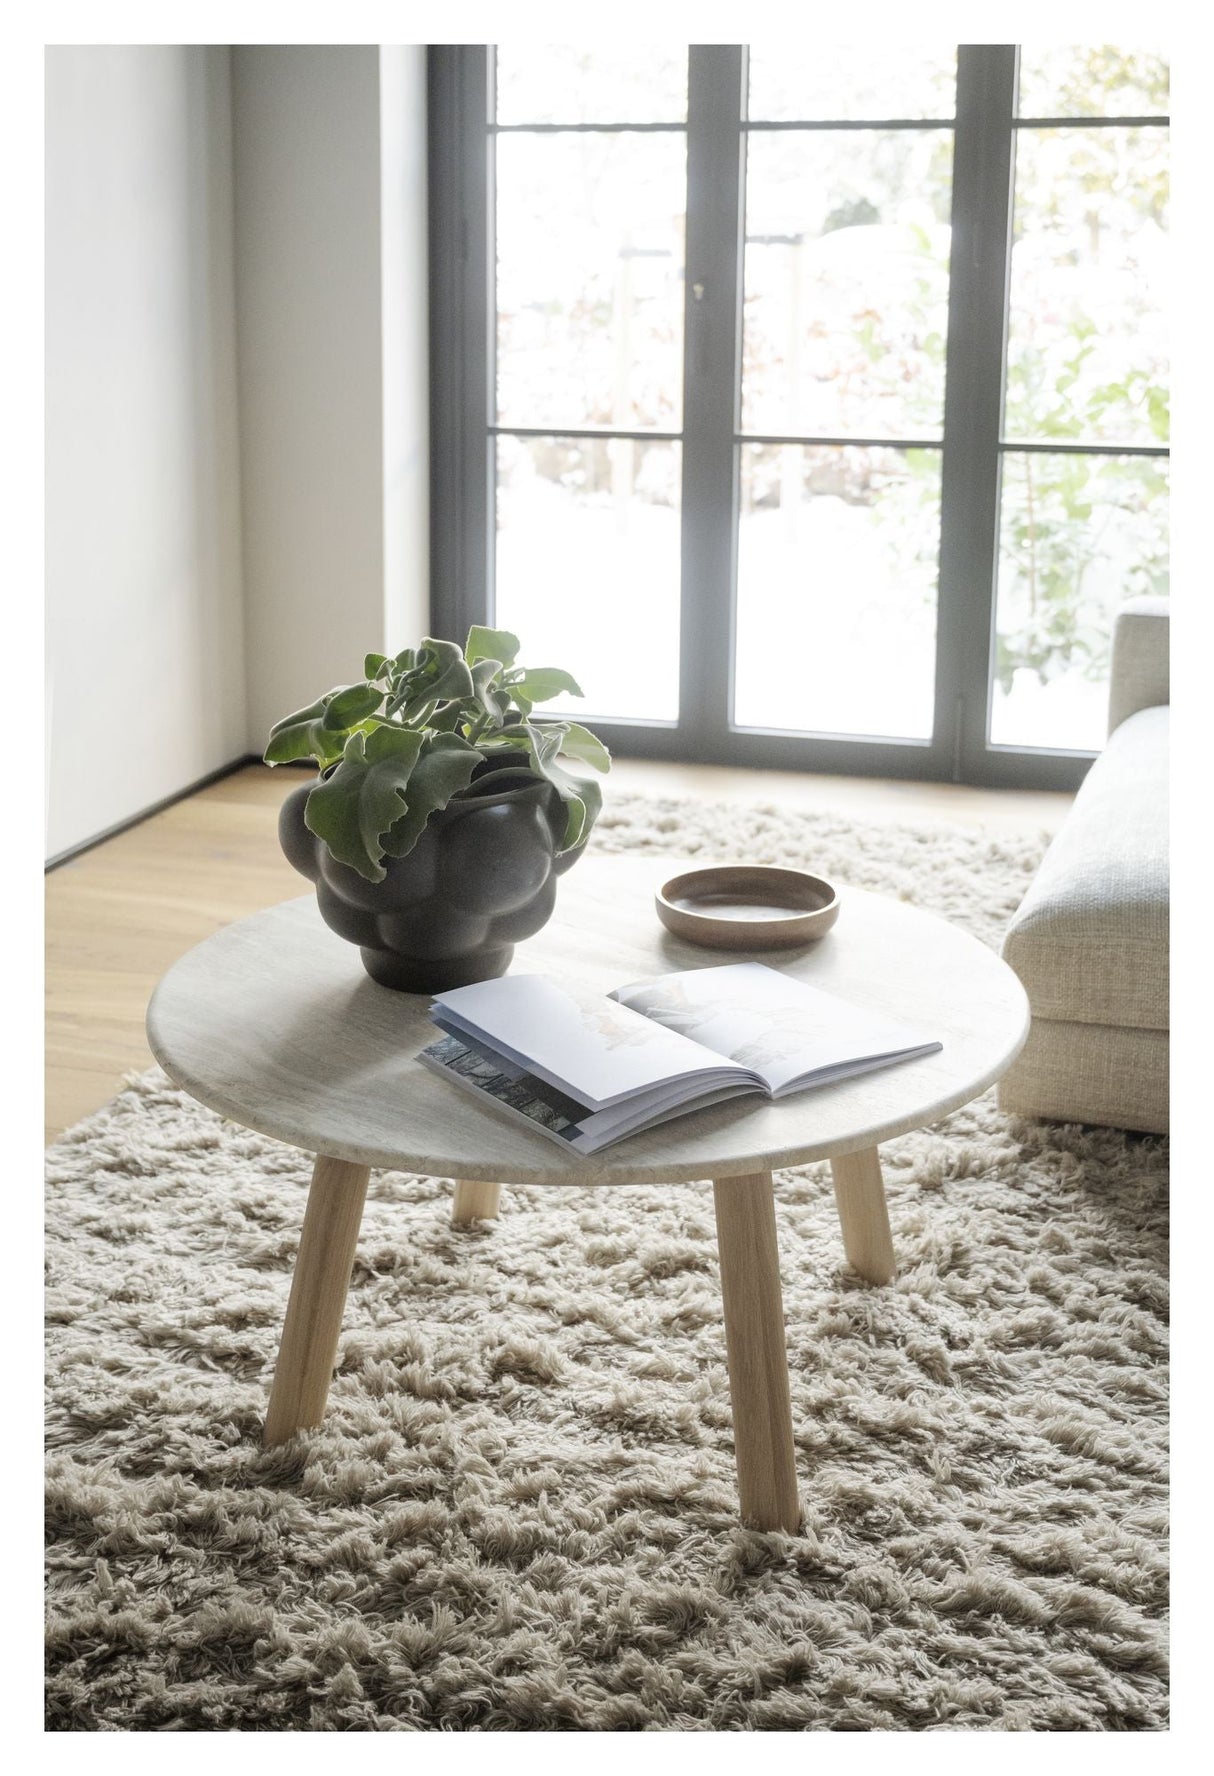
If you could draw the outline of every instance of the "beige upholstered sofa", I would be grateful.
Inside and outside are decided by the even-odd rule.
[[[1169,1000],[1168,995],[1169,866],[1168,835],[1169,624],[1165,598],[1129,602],[1118,614],[1113,642],[1108,745],[1092,767],[1006,933],[1003,954],[1024,983],[1033,1016],[1028,1044],[1000,1087],[1000,1106],[1014,1113],[1157,1132],[1168,1129]]]

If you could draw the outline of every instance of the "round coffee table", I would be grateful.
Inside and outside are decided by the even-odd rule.
[[[806,950],[734,953],[699,948],[664,931],[653,912],[653,890],[680,867],[678,859],[590,855],[563,880],[551,923],[517,948],[512,970],[564,976],[604,992],[649,975],[737,960],[761,960],[800,979],[908,1022],[944,1044],[938,1053],[773,1103],[743,1098],[680,1118],[590,1158],[570,1154],[423,1068],[414,1057],[435,1037],[427,998],[395,992],[369,980],[355,948],[325,927],[310,895],[227,926],[176,962],[155,990],[146,1019],[152,1051],[171,1078],[201,1102],[243,1125],[317,1155],[265,1427],[267,1444],[319,1423],[325,1408],[371,1166],[453,1178],[455,1222],[495,1216],[502,1184],[612,1186],[713,1180],[741,1512],[758,1527],[795,1529],[800,1521],[771,1175],[773,1168],[830,1159],[845,1252],[855,1269],[872,1284],[888,1283],[896,1269],[878,1155],[879,1142],[930,1123],[976,1096],[1004,1073],[1027,1039],[1029,1007],[1016,975],[985,945],[936,916],[858,889],[842,888],[839,923]]]

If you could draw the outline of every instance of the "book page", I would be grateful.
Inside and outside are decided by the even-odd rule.
[[[795,1081],[861,1061],[937,1048],[940,1044],[894,1020],[866,1010],[760,963],[743,963],[680,972],[618,989],[613,994],[623,1005],[756,1073],[774,1096]]]
[[[735,1080],[694,1098],[692,1104],[660,1102],[660,1091],[640,1095],[603,1111],[591,1112],[535,1077],[499,1060],[489,1049],[479,1050],[448,1034],[417,1056],[422,1065],[542,1134],[547,1135],[575,1153],[590,1155],[628,1136],[645,1131],[691,1109],[701,1109],[757,1088],[751,1079]]]
[[[683,1080],[691,1086],[710,1077],[748,1076],[744,1066],[702,1049],[684,1035],[638,1014],[609,997],[541,976],[511,975],[435,995],[434,1009],[444,1029],[484,1037],[493,1048],[593,1110],[602,1109],[656,1085]]]

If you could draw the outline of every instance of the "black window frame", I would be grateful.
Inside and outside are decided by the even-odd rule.
[[[954,132],[950,275],[943,432],[930,446],[941,451],[941,521],[934,722],[930,741],[755,730],[731,723],[740,449],[755,436],[739,432],[745,195],[747,52],[742,45],[689,48],[688,120],[688,141],[683,422],[680,434],[633,433],[606,426],[583,434],[597,437],[676,436],[683,448],[681,629],[678,721],[665,723],[594,717],[593,726],[613,751],[627,756],[1030,789],[1074,790],[1096,756],[1095,752],[993,744],[988,740],[995,653],[1001,466],[1004,452],[1042,451],[1125,457],[1169,456],[1167,447],[1005,441],[1002,433],[1009,305],[1016,131],[1025,127],[1167,126],[1168,117],[1030,118],[1015,115],[1020,53],[1016,45],[959,45],[954,118],[867,120],[856,128],[948,128]],[[494,621],[494,438],[527,429],[494,423],[494,138],[492,50],[486,45],[440,45],[428,49],[431,444],[431,617],[434,633],[461,640],[471,623]],[[869,442],[797,436],[796,444]],[[543,436],[579,436],[576,428],[544,427]],[[840,128],[840,124],[789,123],[780,128]]]

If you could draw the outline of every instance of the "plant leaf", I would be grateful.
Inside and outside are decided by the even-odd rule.
[[[513,665],[521,645],[517,636],[507,631],[494,629],[478,625],[470,626],[464,653],[469,666],[484,658],[496,658],[507,668]]]
[[[493,721],[495,726],[500,726],[509,707],[510,693],[498,688],[497,682],[502,670],[502,663],[495,658],[485,657],[475,662],[471,669],[474,688],[474,700],[478,708]]]
[[[448,733],[457,732],[461,723],[466,717],[465,707],[457,702],[451,701],[431,717],[428,727],[431,731]]]
[[[368,653],[364,660],[364,675],[367,680],[374,680],[383,675],[390,662],[387,657],[379,653]]]
[[[353,727],[377,711],[383,700],[383,692],[369,684],[359,683],[330,694],[327,700],[327,706],[324,717],[324,727],[331,731],[343,731]]]
[[[576,680],[567,672],[557,668],[536,668],[524,670],[511,688],[515,695],[520,691],[532,704],[550,700],[565,692],[581,698],[584,694]]]
[[[477,743],[487,754],[496,754],[503,751],[524,750],[530,752],[532,745],[532,725],[523,720],[505,724],[501,729],[482,736]]]
[[[462,702],[471,697],[474,690],[471,672],[457,645],[446,641],[426,639],[418,653],[417,664],[395,678],[386,711],[391,716],[399,715],[405,726],[427,726],[435,705],[448,701]]]
[[[426,638],[423,642],[419,660],[425,671],[424,685],[429,696],[442,701],[469,697],[474,692],[470,666],[458,644],[446,640]]]
[[[561,742],[560,752],[565,756],[577,759],[599,772],[607,773],[611,766],[611,758],[607,748],[592,732],[576,722],[565,723],[566,732]]]
[[[263,758],[268,765],[293,762],[307,758],[315,758],[322,768],[342,754],[345,735],[325,729],[324,719],[330,700],[335,693],[331,692],[313,704],[284,718],[272,727]]]
[[[408,779],[405,812],[383,836],[383,851],[394,858],[404,857],[414,847],[431,814],[446,807],[452,796],[468,786],[482,755],[459,736],[451,733],[439,733],[428,737]]]
[[[386,873],[380,861],[385,851],[380,839],[400,817],[405,807],[405,793],[425,737],[420,732],[383,724],[369,734],[355,733],[348,739],[343,756],[332,775],[313,787],[305,806],[305,825],[326,844],[332,855],[371,881],[381,881]]]
[[[503,730],[513,737],[517,733],[526,746],[536,773],[554,785],[567,807],[567,822],[560,848],[562,854],[583,841],[601,808],[602,794],[598,782],[571,771],[559,762],[566,731],[566,724],[555,722],[540,727],[524,721],[517,729]]]
[[[562,854],[572,849],[584,840],[602,807],[602,791],[597,779],[582,779],[579,794],[569,796],[566,800],[567,819],[565,831],[558,854]]]
[[[425,687],[425,674],[423,669],[414,667],[395,676],[392,683],[385,712],[390,716],[395,716],[407,705],[416,699]],[[422,696],[422,703],[428,700],[429,692]]]

